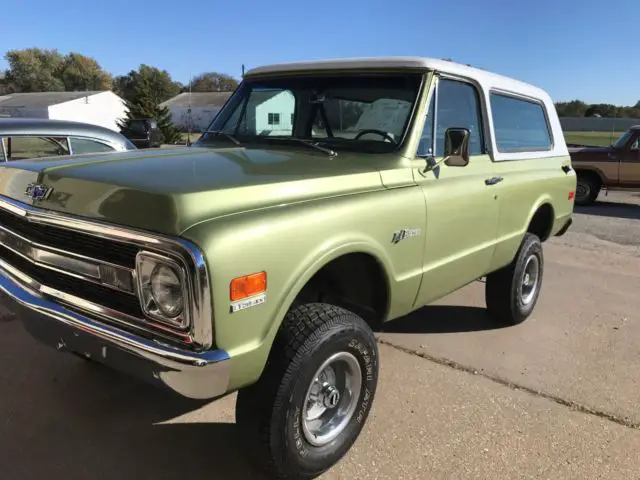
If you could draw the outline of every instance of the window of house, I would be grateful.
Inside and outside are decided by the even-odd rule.
[[[71,144],[72,151],[74,155],[79,154],[83,154],[105,152],[109,152],[114,151],[114,148],[101,142],[92,139],[72,137],[70,140]]]
[[[545,151],[551,149],[553,143],[549,126],[543,105],[534,101],[496,93],[491,93],[490,98],[497,148],[501,152],[526,152]]]
[[[3,138],[5,152],[8,160],[20,160],[44,157],[69,155],[69,149],[66,137],[42,137],[30,135],[20,135],[16,136],[9,136]]]
[[[269,113],[268,116],[268,124],[271,125],[279,125],[280,123],[280,114],[278,113]]]

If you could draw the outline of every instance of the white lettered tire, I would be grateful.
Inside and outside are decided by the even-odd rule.
[[[276,338],[265,369],[257,383],[239,391],[236,406],[236,420],[242,435],[242,440],[251,450],[251,455],[261,468],[280,478],[315,478],[330,468],[346,454],[358,437],[368,417],[376,391],[379,370],[378,351],[375,336],[365,321],[350,311],[330,305],[315,303],[296,307],[288,313]]]

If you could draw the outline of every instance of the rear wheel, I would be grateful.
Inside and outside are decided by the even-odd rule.
[[[579,174],[577,180],[575,200],[575,204],[583,206],[593,203],[599,195],[601,184],[600,180],[593,175],[583,174]]]
[[[538,236],[531,233],[526,233],[517,254],[511,264],[487,276],[485,288],[485,298],[488,311],[499,320],[507,324],[514,325],[523,322],[532,312],[538,299],[542,283],[544,263],[542,245]]]
[[[325,304],[307,304],[293,309],[289,312],[274,343],[264,372],[258,382],[238,392],[236,407],[236,421],[251,452],[251,456],[259,467],[280,478],[315,478],[339,461],[349,450],[361,432],[370,411],[377,386],[378,372],[378,352],[376,340],[370,328],[360,317],[344,309]]]

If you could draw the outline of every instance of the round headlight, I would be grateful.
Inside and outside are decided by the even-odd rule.
[[[170,317],[174,317],[178,315],[182,312],[184,303],[182,284],[178,275],[172,267],[161,264],[157,264],[153,270],[150,277],[151,283],[151,292],[154,300],[159,310],[164,314]]]

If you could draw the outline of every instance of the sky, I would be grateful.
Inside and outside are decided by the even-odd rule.
[[[124,74],[144,63],[168,70],[173,78],[187,84],[191,75],[215,70],[240,78],[242,63],[249,69],[263,64],[329,58],[392,55],[414,55],[438,58],[447,57],[534,84],[547,90],[555,101],[578,99],[591,103],[635,104],[640,98],[640,62],[634,48],[637,43],[637,29],[634,22],[640,17],[640,1],[550,0],[521,1],[483,0],[432,1],[428,0],[324,0],[320,2],[285,0],[230,2],[154,1],[23,0],[3,2],[0,32],[0,51],[33,47],[57,49],[62,53],[73,51],[94,57],[104,69],[115,75]],[[0,68],[7,68],[6,60],[1,59]]]

